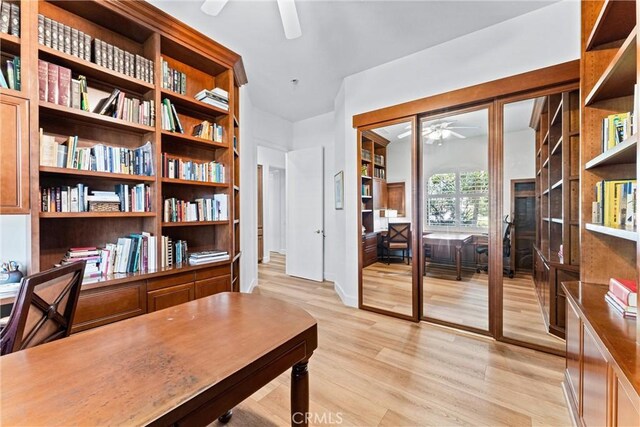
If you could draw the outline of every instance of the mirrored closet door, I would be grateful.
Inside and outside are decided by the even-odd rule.
[[[414,134],[415,120],[400,120],[369,129],[360,130],[360,172],[360,224],[361,240],[360,291],[361,307],[392,314],[398,317],[417,319],[417,305],[415,301],[416,273],[418,267],[413,236],[417,228],[413,213],[412,193],[414,184],[415,163],[414,150]]]

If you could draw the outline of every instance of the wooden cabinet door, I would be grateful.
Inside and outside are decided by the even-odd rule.
[[[231,275],[226,275],[227,276],[209,278],[204,280],[200,280],[195,282],[195,299],[201,298],[212,295],[222,292],[231,291]]]
[[[5,95],[1,95],[0,100],[0,122],[2,123],[0,135],[0,214],[29,214],[29,124],[28,101],[24,99]]]
[[[193,300],[195,296],[194,282],[182,284],[147,292],[147,301],[148,311],[151,312],[174,306]]]
[[[387,208],[387,187],[386,180],[375,178],[373,180],[372,197],[373,195],[373,209],[383,209]]]
[[[569,396],[573,399],[579,414],[580,412],[580,383],[581,379],[580,370],[581,339],[582,333],[582,326],[580,317],[576,310],[571,303],[567,303],[566,308],[566,372],[569,379],[569,385],[572,396]]]
[[[640,400],[637,394],[633,393],[629,394],[625,389],[619,378],[614,375],[614,387],[616,390],[617,401],[614,406],[615,414],[615,425],[619,427],[635,427],[640,425]]]
[[[607,425],[607,375],[608,367],[607,362],[597,345],[595,338],[592,335],[588,328],[583,327],[583,375],[582,379],[583,383],[582,407],[583,421],[586,426],[603,426]]]

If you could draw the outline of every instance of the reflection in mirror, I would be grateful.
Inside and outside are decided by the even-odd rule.
[[[422,119],[420,123],[424,190],[422,250],[424,254],[423,301],[423,317],[439,320],[488,331],[488,235],[489,227],[488,112],[487,108],[479,110],[433,118]]]
[[[361,143],[361,188],[363,264],[362,279],[362,291],[363,305],[409,316],[413,315],[412,302],[412,290],[411,235],[413,231],[411,221],[411,140],[411,124],[406,122],[378,128],[363,132]]]
[[[534,283],[534,260],[536,253],[536,217],[545,217],[544,229],[539,230],[540,234],[548,235],[551,221],[548,220],[549,212],[543,210],[549,208],[549,197],[556,198],[561,207],[562,191],[552,194],[548,192],[538,195],[536,191],[537,180],[558,179],[549,176],[549,161],[544,168],[542,161],[537,161],[537,156],[549,155],[548,133],[549,118],[547,101],[551,100],[557,110],[560,94],[506,104],[504,108],[504,121],[503,136],[504,146],[503,217],[509,216],[511,225],[510,230],[509,247],[505,247],[504,266],[515,273],[513,278],[505,276],[503,282],[503,336],[510,338],[563,351],[565,345],[563,340],[549,333],[543,315],[544,309],[549,310],[539,300]],[[561,130],[560,118],[553,124],[559,133],[550,133],[555,142],[560,141]],[[558,161],[559,172],[562,168],[561,158],[551,160],[554,164]],[[561,146],[557,146],[555,152],[561,155]],[[543,145],[548,149],[542,150]]]

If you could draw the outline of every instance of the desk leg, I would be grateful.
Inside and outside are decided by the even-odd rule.
[[[303,361],[293,366],[291,380],[291,422],[292,426],[308,426],[309,398],[308,361]]]
[[[455,248],[455,253],[456,271],[457,275],[456,280],[459,281],[461,280],[461,266],[462,250],[462,246],[458,244]]]

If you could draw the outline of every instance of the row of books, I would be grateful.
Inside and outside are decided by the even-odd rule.
[[[605,300],[614,308],[625,317],[633,318],[637,318],[638,306],[638,302],[637,283],[632,280],[628,280],[611,278],[609,282],[609,288],[607,293],[605,296]]]
[[[604,180],[597,183],[595,189],[595,200],[592,205],[592,223],[599,224],[609,227],[620,228],[635,229],[636,225],[636,209],[637,185],[636,180]]]
[[[89,111],[88,91],[86,77],[78,75],[78,79],[72,79],[72,71],[68,68],[61,66],[42,60],[38,60],[38,74],[39,100],[77,109],[81,109],[85,111]]]
[[[371,185],[369,184],[362,184],[361,187],[361,192],[362,196],[371,196],[372,194],[371,189]]]
[[[80,183],[74,186],[40,187],[41,212],[65,212],[63,213],[96,211],[113,212],[151,212],[151,191],[149,185],[139,184],[131,187],[127,184],[119,184],[115,186],[115,191],[91,191],[91,196],[87,185]],[[111,209],[103,210],[99,205],[110,205]]]
[[[173,240],[167,236],[162,236],[161,246],[162,244],[161,261],[162,268],[170,267],[174,265],[180,265],[188,259],[188,243],[184,240]]]
[[[386,173],[385,169],[378,168],[374,168],[374,177],[377,178],[382,179],[386,179]]]
[[[91,49],[92,37],[80,30],[58,22],[39,13],[38,18],[38,43],[51,48],[91,62]]]
[[[382,155],[377,154],[375,155],[374,156],[374,162],[376,165],[383,166],[385,165],[385,157]]]
[[[8,88],[16,90],[21,90],[21,61],[19,56],[16,56],[11,59],[5,61],[6,66],[4,70],[0,70],[0,87],[4,88]]]
[[[190,222],[213,221],[223,221],[228,220],[228,196],[225,194],[214,194],[212,198],[200,198],[193,201],[187,201],[171,198],[164,200],[164,222]]]
[[[174,106],[169,99],[166,98],[162,100],[162,112],[161,116],[162,122],[162,129],[173,132],[184,133],[184,130],[181,123],[180,119]]]
[[[198,162],[191,160],[186,160],[176,157],[170,157],[167,153],[162,153],[162,176],[167,178],[187,180],[203,182],[224,183],[225,179],[225,169],[224,165],[214,161],[208,162]]]
[[[221,143],[223,142],[223,126],[219,125],[216,123],[211,123],[208,121],[204,121],[194,127],[192,132],[192,136],[216,142]],[[235,136],[234,141],[235,143]]]
[[[145,176],[154,176],[153,151],[150,141],[142,146],[135,149],[97,144],[90,147],[78,147],[79,140],[77,136],[70,136],[65,140],[57,141],[55,136],[44,134],[43,129],[40,129],[40,166],[46,166],[100,172],[104,172]]]
[[[115,88],[109,96],[101,100],[95,108],[94,112],[101,115],[106,115],[115,118],[131,122],[149,126],[155,126],[155,105],[154,100],[140,100],[136,98],[127,98],[125,93],[119,89]]]
[[[229,103],[228,92],[221,88],[217,87],[211,90],[204,89],[197,93],[195,96],[196,99],[204,103],[217,107],[226,111],[230,110],[229,109]]]
[[[186,95],[186,91],[187,83],[186,74],[171,68],[168,63],[165,59],[161,57],[162,83],[162,88],[170,90],[183,95]]]
[[[370,151],[365,149],[361,149],[361,157],[363,160],[370,161],[372,160],[371,153]]]
[[[144,81],[148,83],[153,83],[154,79],[154,66],[152,61],[140,55],[129,52],[118,47],[96,38],[93,43],[93,50],[94,62],[98,65],[109,69]]]
[[[229,255],[227,251],[211,250],[213,251],[208,251],[196,252],[189,254],[188,260],[190,265],[199,265],[207,263],[227,260],[229,259]]]
[[[20,36],[20,8],[19,3],[3,0],[0,5],[0,32],[18,37]]]
[[[630,111],[623,113],[610,115],[603,119],[602,132],[602,137],[603,153],[628,139],[631,135],[636,133],[635,119]]]

